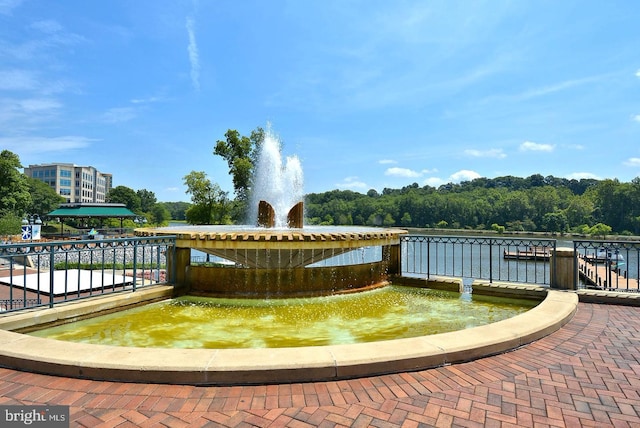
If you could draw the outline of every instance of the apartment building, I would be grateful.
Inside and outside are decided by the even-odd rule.
[[[49,164],[30,165],[24,169],[25,175],[44,182],[56,190],[57,193],[67,199],[67,203],[104,203],[106,200],[106,195],[112,187],[112,175],[108,173],[103,173],[91,166],[78,166],[73,164],[63,163],[53,163]]]

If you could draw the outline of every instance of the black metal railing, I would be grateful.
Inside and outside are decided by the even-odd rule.
[[[409,276],[452,276],[467,279],[482,279],[490,282],[499,281],[545,285],[549,286],[553,281],[552,272],[549,261],[556,248],[556,240],[546,239],[445,236],[414,235],[401,236],[401,256],[402,274]]]
[[[574,260],[576,273],[577,289],[586,288],[631,292],[639,292],[640,264],[640,242],[636,241],[575,240],[574,245]]]
[[[175,249],[175,236],[147,237],[70,241],[40,242],[25,242],[5,244],[0,244],[0,311],[9,311],[39,306],[53,307],[55,303],[115,292],[134,291],[138,288],[158,283],[172,283],[175,277],[174,268],[168,269],[167,259],[174,257]]]

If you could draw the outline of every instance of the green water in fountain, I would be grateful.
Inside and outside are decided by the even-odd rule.
[[[464,329],[495,322],[520,314],[537,305],[536,301],[479,296],[393,285],[365,292],[324,297],[285,299],[231,299],[184,297],[151,304],[120,312],[50,328],[31,333],[36,336],[69,341],[120,346],[162,348],[269,348],[349,344],[421,336]]]

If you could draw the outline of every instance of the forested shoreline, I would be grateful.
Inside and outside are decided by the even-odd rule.
[[[507,176],[492,178],[480,178],[458,184],[451,183],[436,188],[429,186],[420,187],[417,182],[399,189],[370,190],[365,194],[347,190],[339,190],[307,194],[305,204],[308,224],[332,225],[366,225],[392,227],[485,230],[521,232],[532,232],[539,231],[555,233],[601,234],[610,232],[622,235],[640,235],[640,176],[627,183],[614,179],[569,179],[538,175],[533,175],[526,178]]]

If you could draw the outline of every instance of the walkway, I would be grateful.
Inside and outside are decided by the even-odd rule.
[[[227,387],[205,387],[104,382],[53,377],[0,369],[0,404],[58,404],[71,406],[72,427],[252,427],[428,427],[432,426],[487,427],[623,427],[640,426],[640,308],[580,303],[578,311],[570,323],[550,336],[512,352],[471,362],[417,372],[333,382]]]

